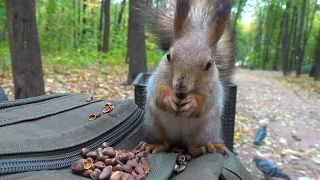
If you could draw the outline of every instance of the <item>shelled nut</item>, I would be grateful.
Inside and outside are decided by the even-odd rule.
[[[90,114],[88,118],[88,120],[91,120],[89,121],[95,120],[97,116],[95,115],[97,114]]]

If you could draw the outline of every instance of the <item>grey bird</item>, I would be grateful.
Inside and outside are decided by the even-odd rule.
[[[259,128],[256,132],[254,139],[254,145],[258,145],[261,144],[261,143],[265,138],[267,135],[267,124],[263,125],[265,126]]]
[[[286,180],[291,180],[288,175],[287,175],[278,167],[275,164],[268,160],[259,158],[258,157],[254,157],[253,160],[255,163],[258,169],[264,174],[265,178],[265,179],[269,179],[271,177],[275,177],[282,178]]]

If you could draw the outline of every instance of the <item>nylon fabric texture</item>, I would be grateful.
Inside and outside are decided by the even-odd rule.
[[[131,100],[118,101],[114,100],[95,100],[91,102],[86,102],[88,94],[74,93],[66,94],[46,95],[37,97],[4,102],[0,103],[0,143],[2,146],[0,149],[0,173],[1,171],[1,162],[12,159],[42,157],[44,164],[49,163],[49,166],[42,166],[40,161],[35,164],[31,161],[23,166],[27,171],[13,174],[0,175],[0,180],[5,179],[14,179],[39,180],[43,179],[62,180],[66,179],[71,180],[88,180],[88,178],[82,177],[71,172],[71,162],[68,154],[76,152],[83,146],[87,144],[97,144],[91,147],[98,147],[98,142],[107,137],[111,140],[113,146],[117,149],[133,149],[140,141],[148,139],[140,135],[143,116],[143,111]],[[146,180],[210,180],[217,180],[222,173],[227,180],[253,180],[250,174],[236,157],[228,150],[229,158],[224,158],[219,154],[206,154],[194,159],[188,163],[187,168],[180,174],[171,177],[175,163],[178,154],[151,154],[147,156],[152,168]],[[92,113],[102,112],[104,103],[110,102],[116,107],[109,113],[101,116],[93,121],[88,121],[88,115]],[[39,167],[39,169],[46,167],[53,168],[50,170],[32,171],[28,171],[28,166]],[[9,170],[22,163],[12,164],[6,164]],[[73,153],[73,160],[79,156]],[[54,156],[52,161],[47,161]],[[66,164],[60,166],[60,162]]]

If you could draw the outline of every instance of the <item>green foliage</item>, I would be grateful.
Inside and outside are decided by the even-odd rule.
[[[8,70],[10,65],[11,60],[10,56],[10,52],[8,42],[6,41],[2,42],[0,42],[0,71],[3,72]],[[0,74],[1,76],[1,72]]]
[[[110,8],[110,25],[109,48],[109,53],[104,53],[98,50],[98,43],[103,44],[103,27],[101,33],[99,30],[100,14],[101,2],[98,0],[87,0],[85,12],[83,9],[83,0],[72,0],[68,1],[62,0],[36,0],[36,13],[42,59],[45,63],[79,67],[88,66],[95,64],[104,64],[108,65],[121,64],[125,64],[126,62],[128,23],[128,1],[126,4],[123,14],[121,24],[116,24],[121,4],[117,4],[112,1]],[[163,54],[163,52],[157,47],[155,38],[150,33],[146,32],[146,49],[148,64],[151,69],[155,67]],[[3,64],[10,62],[10,54],[8,41],[1,42],[0,36],[0,63]],[[0,0],[0,22],[6,22],[6,17],[4,4],[4,0]],[[0,33],[7,28],[6,23],[0,23]],[[85,17],[86,22],[82,21]],[[83,34],[83,29],[86,32]]]
[[[4,0],[0,0],[0,23],[1,21],[0,25],[0,29],[5,29],[7,28],[6,13],[4,5]]]
[[[285,10],[287,1],[280,0],[264,1],[259,0],[254,2],[248,1],[242,11],[242,16],[250,10],[253,12],[251,21],[245,22],[242,20],[237,22],[237,60],[240,64],[244,63],[247,67],[254,66],[259,69],[262,69],[262,65],[266,55],[266,47],[269,50],[266,67],[266,69],[272,69],[274,60],[277,60],[278,69],[281,69],[281,52],[282,54],[281,43],[279,50],[278,58],[275,58],[278,45],[278,39],[281,29],[281,23],[283,19],[283,14]],[[320,23],[320,15],[319,11],[315,15],[313,22],[311,20],[315,5],[319,9],[319,5],[316,5],[315,1],[307,1],[307,5],[305,17],[305,23],[302,41],[307,37],[305,33],[312,23],[313,24],[310,35],[306,44],[303,60],[303,64],[311,64],[314,56],[314,49],[316,44],[317,34]],[[296,29],[298,29],[300,18],[301,1],[292,1],[291,8],[289,14],[289,31],[290,33],[291,22],[293,15],[293,7],[297,6],[298,10],[298,20]],[[230,21],[232,21],[237,9],[236,8],[240,1],[244,0],[236,0],[235,6],[233,9],[233,16]],[[291,38],[289,53],[289,60],[291,56],[291,50],[295,46]],[[261,22],[261,29],[262,33],[260,39],[258,38],[259,32],[259,25]],[[272,2],[273,7],[271,12],[270,2]],[[304,72],[307,72],[308,69],[304,67]],[[263,16],[259,16],[261,11]],[[268,14],[269,10],[269,15],[270,18],[267,18]],[[294,70],[297,67],[293,67]]]
[[[102,44],[103,40],[103,27],[101,33],[99,30],[100,14],[101,2],[97,0],[87,0],[85,13],[83,7],[83,0],[66,1],[60,0],[37,0],[37,16],[39,33],[41,48],[41,52],[43,56],[43,60],[49,63],[58,63],[68,65],[79,66],[97,64],[124,64],[126,56],[127,48],[128,18],[128,1],[126,4],[123,14],[121,24],[117,24],[117,21],[121,4],[111,1],[110,12],[110,26],[109,47],[109,51],[107,54],[98,51],[98,43]],[[152,67],[156,64],[163,53],[157,47],[153,37],[146,32],[147,38],[146,39],[148,64]],[[85,17],[86,22],[82,21]],[[85,30],[85,34],[83,34],[83,30]]]
[[[311,69],[312,65],[313,64],[306,64],[302,66],[302,73],[309,73]]]
[[[99,29],[101,0],[86,0],[86,8],[84,12],[83,0],[36,0],[36,13],[42,59],[46,63],[67,65],[81,67],[96,64],[126,64],[127,42],[129,9],[127,0],[123,14],[121,23],[117,24],[119,14],[122,0],[112,0],[110,8],[110,22],[109,53],[104,53],[98,50],[98,44],[102,44],[103,40],[103,27],[101,33]],[[281,67],[281,46],[280,44],[278,58],[275,57],[278,45],[278,39],[281,29],[281,24],[285,10],[286,1],[282,0],[263,1],[261,0],[255,1],[237,0],[232,10],[231,23],[233,26],[236,14],[239,14],[236,25],[236,32],[237,51],[236,60],[242,65],[247,67],[252,66],[261,69],[265,59],[267,59],[266,68],[271,69],[275,59],[279,70]],[[312,12],[316,4],[314,1],[307,1],[305,20],[308,24],[305,23],[305,30],[313,24],[305,49],[303,63],[306,66],[302,68],[306,72],[314,57],[314,49],[316,44],[317,34],[320,23],[320,15],[319,10],[315,15],[313,22],[310,22],[312,18]],[[8,39],[7,29],[5,6],[5,0],[0,0],[0,64],[8,64],[10,61],[10,55]],[[148,66],[148,70],[153,70],[165,53],[157,46],[157,39],[146,29],[146,50]],[[301,1],[292,1],[290,12],[289,28],[291,25],[291,19],[293,16],[293,7],[297,6],[300,15]],[[243,17],[250,12],[252,13],[250,22]],[[294,45],[291,39],[289,54],[291,58],[291,51]],[[259,37],[259,32],[261,23],[261,37]],[[267,48],[268,50],[268,58],[265,58]],[[300,20],[299,15],[297,25],[299,25]],[[272,1],[272,9],[270,6]],[[240,13],[236,12],[240,9]]]

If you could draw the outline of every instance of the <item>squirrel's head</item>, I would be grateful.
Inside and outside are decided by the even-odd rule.
[[[215,0],[214,3],[208,6],[211,12],[208,20],[201,20],[204,21],[202,26],[198,27],[192,22],[197,14],[188,15],[191,5],[189,0],[177,0],[174,22],[174,40],[170,49],[164,57],[172,76],[172,86],[177,93],[188,93],[204,86],[208,86],[212,83],[212,78],[217,76],[219,73],[215,63],[217,44],[222,36],[227,25],[232,5],[232,0]],[[199,13],[198,11],[193,13]]]

